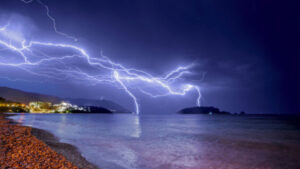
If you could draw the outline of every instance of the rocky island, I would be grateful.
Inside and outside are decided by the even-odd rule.
[[[179,111],[178,113],[183,114],[208,114],[212,115],[213,114],[230,115],[232,113],[224,111],[220,111],[218,108],[212,107],[191,107],[189,108],[185,108]]]

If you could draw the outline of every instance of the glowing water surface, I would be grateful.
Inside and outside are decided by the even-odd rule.
[[[24,114],[9,117],[26,125],[46,130],[52,133],[59,138],[61,142],[69,143],[76,146],[86,159],[100,167],[109,169],[114,168],[146,169],[163,168],[169,168],[171,169],[182,168],[194,169],[203,168],[296,168],[300,166],[300,145],[300,133],[299,126],[292,123],[294,119],[278,117],[256,116],[226,116],[192,115],[143,115],[139,116],[128,114],[115,114],[111,115],[97,114]]]

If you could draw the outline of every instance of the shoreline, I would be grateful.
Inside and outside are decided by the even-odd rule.
[[[64,167],[69,168],[99,169],[98,167],[91,163],[86,160],[81,154],[76,147],[70,144],[60,142],[56,136],[49,132],[41,129],[24,126],[6,117],[10,116],[14,116],[9,114],[0,113],[0,131],[1,135],[0,146],[0,158],[5,160],[1,160],[0,165],[9,167],[26,165],[29,166],[39,166],[43,165],[43,167],[58,168]],[[25,142],[32,147],[25,148],[28,147],[21,144]],[[38,147],[37,151],[29,150],[35,148]],[[20,146],[23,150],[19,150]],[[17,140],[18,145],[15,145]],[[17,133],[21,131],[21,133]],[[18,157],[16,160],[16,156]]]

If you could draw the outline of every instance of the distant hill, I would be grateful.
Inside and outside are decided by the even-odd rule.
[[[217,108],[213,107],[189,107],[191,108],[186,108],[181,110],[181,111],[178,112],[181,114],[230,114],[229,112],[221,111]]]
[[[75,104],[81,106],[91,106],[104,107],[108,109],[110,109],[110,111],[121,113],[129,113],[131,112],[116,103],[113,102],[108,100],[97,100],[91,99],[75,98],[66,98],[65,101],[72,103],[70,104]]]
[[[127,113],[131,112],[127,110],[118,104],[108,100],[101,100],[85,99],[77,98],[79,99],[69,98],[61,98],[59,97],[42,94],[27,92],[21,90],[5,87],[0,87],[0,97],[2,97],[6,99],[7,100],[28,104],[30,102],[35,101],[50,102],[55,104],[64,101],[72,103],[70,104],[75,104],[81,106],[93,106],[106,108],[110,110],[111,111],[121,113]]]
[[[58,97],[41,94],[28,92],[22,91],[23,90],[14,89],[6,87],[0,87],[0,97],[2,97],[6,99],[7,100],[28,104],[30,102],[35,101],[39,101],[56,103],[60,103],[62,100],[62,99]]]

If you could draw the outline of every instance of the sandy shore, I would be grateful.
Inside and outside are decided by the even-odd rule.
[[[15,123],[5,118],[9,115],[0,114],[0,164],[1,168],[54,168],[52,169],[61,168],[70,168],[75,169],[79,168],[90,169],[97,169],[97,167],[90,163],[78,152],[77,148],[69,144],[59,142],[57,138],[49,132],[42,130],[29,127],[25,127]]]

